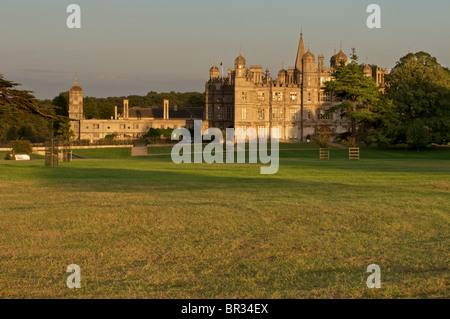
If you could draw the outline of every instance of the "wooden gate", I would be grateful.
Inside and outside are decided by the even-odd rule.
[[[349,159],[352,160],[359,160],[360,158],[360,152],[359,148],[349,148]]]

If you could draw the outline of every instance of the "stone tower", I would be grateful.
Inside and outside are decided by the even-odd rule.
[[[246,76],[246,61],[242,54],[241,49],[239,55],[235,60],[235,77],[238,78],[242,78]]]
[[[214,65],[215,66],[211,67],[210,72],[210,80],[213,80],[219,78],[219,70],[217,66],[216,65],[216,61],[214,58]]]
[[[83,91],[81,87],[79,86],[77,82],[77,78],[75,78],[75,83],[73,87],[69,90],[69,118],[71,119],[78,120],[82,120],[83,118]]]

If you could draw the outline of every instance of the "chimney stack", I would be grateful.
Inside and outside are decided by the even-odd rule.
[[[169,100],[166,100],[165,98],[164,103],[164,119],[169,119]]]
[[[124,99],[123,102],[123,109],[124,115],[123,113],[124,119],[128,119],[129,111],[129,104],[128,106],[129,101],[128,99]]]
[[[118,112],[118,108],[116,104],[115,109],[115,114],[114,119],[117,120]]]

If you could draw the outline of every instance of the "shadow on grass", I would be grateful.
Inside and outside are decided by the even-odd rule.
[[[232,165],[223,164],[220,168],[216,169],[210,167],[206,170],[199,168],[195,170],[193,164],[190,168],[178,171],[171,170],[137,169],[86,167],[38,167],[19,174],[27,174],[27,180],[37,181],[41,186],[63,188],[67,191],[81,192],[115,192],[119,193],[128,192],[144,193],[154,190],[165,192],[184,190],[200,191],[205,190],[228,190],[254,193],[262,190],[267,191],[273,190],[273,192],[296,189],[303,194],[316,195],[315,191],[324,194],[332,194],[337,191],[345,191],[354,195],[365,191],[360,187],[364,186],[364,182],[358,179],[358,174],[356,174],[355,183],[350,178],[333,175],[329,178],[319,175],[316,181],[313,176],[291,178],[292,174],[282,176],[272,175],[259,175],[259,166],[252,169],[247,165],[236,166],[237,170],[230,172],[227,168],[232,168]],[[383,193],[387,191],[385,186],[377,186],[372,183],[369,187],[372,192]]]

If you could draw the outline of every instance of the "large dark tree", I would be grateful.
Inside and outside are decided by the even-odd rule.
[[[60,102],[60,107],[52,105],[50,100],[38,101],[30,91],[16,89],[20,84],[7,80],[0,74],[0,143],[4,143],[16,139],[25,139],[34,142],[41,142],[49,136],[60,131],[60,127],[66,127],[69,119],[65,116],[65,105],[61,99],[54,99]]]
[[[418,118],[422,121],[418,123],[423,123],[428,131],[432,142],[439,143],[448,143],[450,140],[450,71],[438,63],[436,59],[429,54],[424,52],[420,52],[413,54],[411,53],[401,58],[391,72],[386,78],[387,84],[387,96],[392,99],[401,121],[399,132],[398,140],[403,141],[407,140],[408,130]]]
[[[341,102],[328,110],[327,113],[338,111],[350,120],[352,137],[359,141],[368,135],[375,126],[387,125],[387,120],[393,120],[391,112],[392,106],[391,102],[385,98],[373,79],[365,76],[360,67],[355,61],[347,65],[339,65],[333,75],[333,80],[325,83],[325,91],[333,94],[334,98]]]
[[[19,90],[15,88],[21,84],[6,80],[0,73],[0,108],[4,110],[11,109],[16,109],[29,111],[40,116],[53,119],[59,119],[59,117],[49,113],[42,111],[39,107],[37,101],[31,91],[23,90]]]

